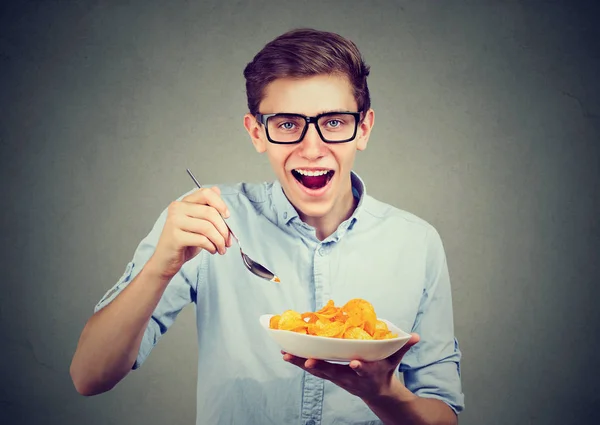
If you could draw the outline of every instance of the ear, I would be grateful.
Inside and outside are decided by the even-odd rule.
[[[244,126],[249,134],[253,144],[255,148],[258,153],[262,153],[266,151],[266,141],[261,126],[257,121],[255,117],[248,113],[244,115]]]
[[[359,124],[357,131],[357,138],[356,136],[357,144],[357,150],[365,150],[368,142],[371,131],[374,125],[374,109],[369,109],[364,115],[363,121]]]

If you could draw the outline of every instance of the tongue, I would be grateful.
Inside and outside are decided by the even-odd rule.
[[[323,174],[325,175],[317,176],[302,176],[301,179],[301,183],[306,187],[310,189],[319,189],[323,187],[327,184],[327,180],[328,178],[327,174]]]

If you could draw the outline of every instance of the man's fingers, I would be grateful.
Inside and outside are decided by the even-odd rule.
[[[362,377],[364,376],[381,374],[382,370],[385,371],[389,370],[389,364],[386,360],[370,362],[365,362],[357,360],[354,360],[349,363],[349,367],[353,370],[355,374]],[[383,365],[382,362],[387,362]]]
[[[369,372],[368,368],[368,364],[366,364],[362,362],[357,360],[354,360],[349,363],[349,367],[358,375],[360,376],[364,376],[368,374]]]
[[[354,374],[354,372],[350,371],[347,365],[341,364],[336,364],[321,360],[309,358],[309,359],[298,357],[282,351],[283,359],[288,362],[293,364],[310,373],[321,378],[339,382],[341,380],[349,378],[350,374]]]
[[[226,239],[215,227],[212,222],[204,219],[200,219],[186,216],[178,217],[178,222],[177,224],[180,230],[191,233],[201,235],[207,238],[220,254],[224,254],[226,251]]]
[[[283,357],[284,360],[297,366],[305,370],[314,369],[315,367],[320,361],[315,359],[309,359],[296,356],[282,351]]]
[[[219,187],[213,187],[211,188],[203,188],[196,190],[182,199],[183,203],[184,202],[199,204],[208,205],[216,209],[222,217],[228,218],[230,214],[227,206],[223,200],[220,195],[221,193]]]
[[[218,249],[205,235],[190,232],[186,232],[180,229],[177,233],[177,239],[180,246],[189,247],[196,247],[204,249],[212,254],[218,253]]]
[[[180,208],[183,215],[197,221],[204,221],[211,224],[215,231],[219,233],[222,239],[222,247],[226,246],[227,241],[230,237],[228,228],[217,210],[209,206],[186,202],[182,202]],[[190,221],[186,222],[188,227],[181,226],[182,229],[204,234],[218,244],[220,244],[220,241],[205,233],[195,225],[197,227],[191,227]],[[184,219],[180,218],[183,223]]]
[[[298,357],[288,353],[284,352],[282,352],[283,356],[283,358],[285,361],[295,365],[303,369],[307,369],[305,367],[305,363],[307,359]]]

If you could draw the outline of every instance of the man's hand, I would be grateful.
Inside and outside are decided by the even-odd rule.
[[[409,390],[395,377],[394,373],[406,352],[419,341],[419,334],[413,333],[410,340],[398,351],[389,357],[378,362],[367,362],[356,360],[351,361],[348,365],[335,364],[313,359],[305,359],[283,352],[283,359],[316,376],[328,380],[354,395],[360,397],[375,414],[387,425],[457,425],[457,417],[447,404],[437,399],[420,397],[414,394]]]
[[[395,377],[394,373],[406,352],[419,341],[419,335],[413,333],[410,340],[398,351],[387,358],[377,362],[366,362],[358,360],[352,360],[348,365],[336,364],[314,359],[305,359],[283,352],[283,359],[318,377],[328,380],[354,395],[366,400],[383,395],[391,394],[395,386],[401,382]]]
[[[177,273],[184,263],[195,257],[203,248],[212,254],[218,253],[224,254],[227,247],[231,246],[229,231],[222,217],[228,218],[229,212],[226,205],[220,196],[220,190],[216,187],[213,188],[203,188],[195,191],[179,201],[173,202],[169,205],[165,224],[153,255],[147,265],[157,274],[169,279]]]

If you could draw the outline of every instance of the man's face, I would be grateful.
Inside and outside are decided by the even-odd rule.
[[[302,141],[295,144],[274,144],[268,141],[264,126],[258,124],[255,118],[248,114],[243,119],[257,152],[266,153],[287,197],[302,216],[317,218],[346,215],[352,204],[350,173],[354,162],[356,151],[365,149],[374,119],[373,110],[363,113],[364,119],[358,126],[356,138],[349,142],[336,144],[326,143],[321,139],[314,125],[310,124]],[[313,116],[326,112],[357,112],[357,104],[347,77],[336,75],[320,75],[299,79],[286,78],[275,80],[266,87],[265,95],[260,104],[259,112],[263,114],[276,113],[294,113]]]

